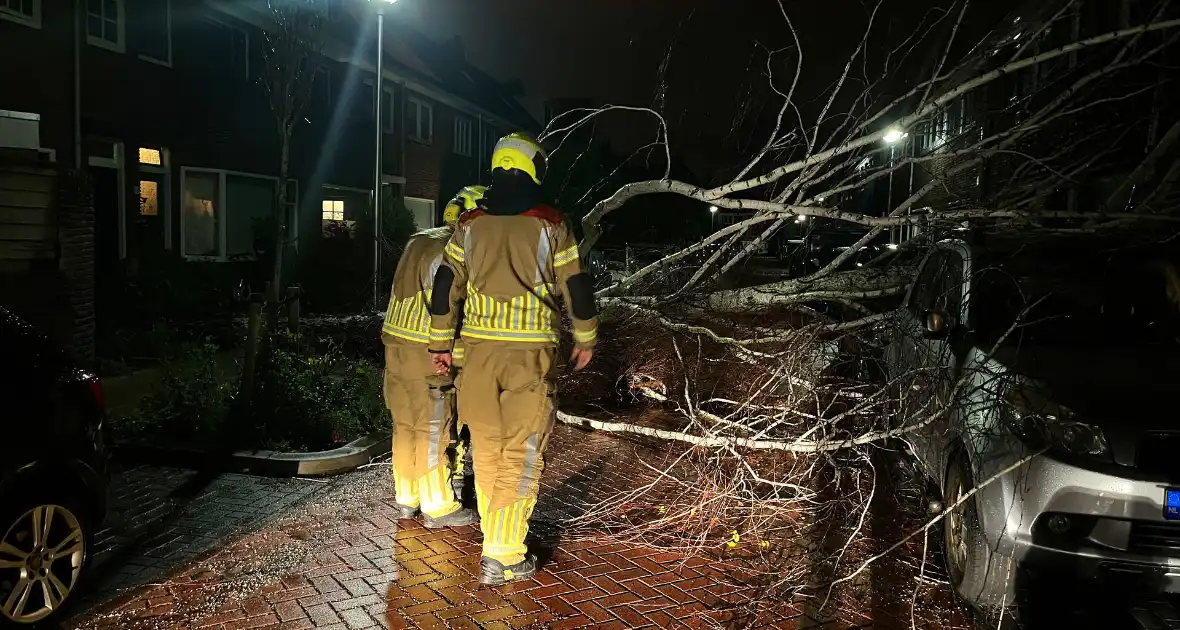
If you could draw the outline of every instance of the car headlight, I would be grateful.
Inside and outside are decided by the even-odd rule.
[[[1031,449],[1047,449],[1068,454],[1104,458],[1111,454],[1104,434],[1099,427],[1078,421],[1070,410],[1050,400],[1034,390],[1014,388],[1006,397],[1005,426]]]

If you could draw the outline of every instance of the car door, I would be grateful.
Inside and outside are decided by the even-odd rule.
[[[916,427],[904,435],[915,455],[932,478],[941,483],[950,446],[958,434],[958,416],[952,396],[956,391],[955,383],[958,366],[949,339],[930,338],[926,333],[926,313],[937,310],[952,328],[964,320],[967,264],[966,248],[955,242],[939,243],[925,261],[901,314],[901,334],[893,379],[901,417],[907,425]]]

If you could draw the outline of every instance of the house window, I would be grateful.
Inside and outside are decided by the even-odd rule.
[[[87,40],[89,44],[119,52],[124,52],[124,13],[123,0],[87,0]]]
[[[461,116],[456,116],[454,127],[454,152],[460,155],[467,156],[471,156],[473,152],[472,141],[472,131],[473,125],[471,119]]]
[[[435,202],[432,200],[409,197],[404,198],[404,205],[413,218],[417,229],[427,229],[435,226]]]
[[[433,143],[433,117],[432,106],[420,100],[411,97],[408,101],[408,130],[410,139],[427,144]]]
[[[158,149],[144,148],[140,147],[139,150],[139,163],[148,165],[161,166],[162,164],[162,152]]]
[[[258,250],[273,248],[272,228],[277,200],[277,178],[259,175],[206,169],[183,168],[182,173],[181,226],[182,256],[222,261],[253,258]],[[293,220],[289,220],[289,234],[298,233]]]
[[[339,199],[333,200],[325,199],[322,203],[322,220],[325,222],[340,222],[344,221],[344,201]]]
[[[159,182],[148,180],[144,180],[139,182],[140,191],[139,195],[141,216],[159,216],[159,205],[160,199]]]
[[[0,18],[35,28],[40,28],[41,16],[41,0],[0,0]]]
[[[130,17],[127,21],[129,49],[138,54],[140,59],[171,68],[172,58],[171,21],[171,0],[126,0]]]
[[[228,72],[242,80],[251,81],[249,57],[249,38],[247,32],[237,27],[213,18],[207,18],[207,32],[201,32],[207,45],[202,48],[206,56],[202,59],[204,68],[211,73],[222,77]]]

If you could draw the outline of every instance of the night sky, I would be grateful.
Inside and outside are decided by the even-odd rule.
[[[749,149],[755,131],[737,124],[768,115],[764,107],[778,107],[761,95],[765,88],[766,48],[782,49],[793,43],[775,0],[399,0],[390,13],[440,42],[460,36],[470,61],[501,80],[520,79],[527,92],[525,102],[540,120],[544,97],[591,97],[600,102],[649,106],[657,103],[660,68],[670,44],[674,44],[662,110],[668,112],[674,149],[695,171],[710,169]],[[800,93],[803,101],[816,99],[856,42],[871,6],[856,0],[783,0],[800,33],[807,63]],[[621,151],[651,141],[655,126],[633,115],[615,115],[604,130]],[[787,83],[795,61],[783,55],[775,74]],[[894,11],[927,3],[893,0]]]

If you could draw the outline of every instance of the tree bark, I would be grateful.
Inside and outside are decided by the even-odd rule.
[[[281,133],[281,154],[279,184],[275,213],[275,233],[272,277],[267,299],[268,323],[272,332],[277,329],[278,307],[282,290],[282,272],[287,226],[286,208],[287,196],[287,183],[289,171],[289,161],[291,130],[290,126],[286,126]]]

